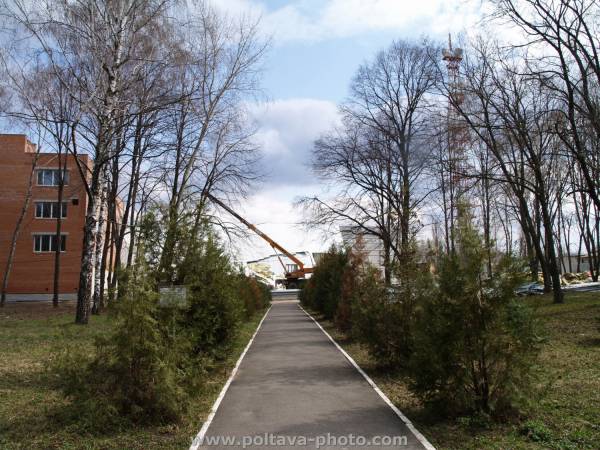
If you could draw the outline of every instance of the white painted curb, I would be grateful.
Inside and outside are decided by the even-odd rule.
[[[223,387],[218,397],[214,403],[208,416],[202,427],[192,442],[192,443],[188,450],[198,450],[204,439],[204,437],[232,381],[237,372],[240,365],[248,350],[253,342],[265,319],[271,308],[270,306],[259,323],[254,333],[238,359],[227,381]]]
[[[345,350],[344,350],[314,318],[299,305],[297,306],[314,322],[336,347],[367,381],[375,391],[396,414],[400,418],[415,437],[427,450],[436,450],[434,446],[416,429],[412,423],[390,400],[380,389],[376,384],[363,370]]]

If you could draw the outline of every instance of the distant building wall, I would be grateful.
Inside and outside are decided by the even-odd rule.
[[[364,230],[351,226],[341,226],[340,231],[344,246],[349,247],[356,250],[358,246],[358,240],[360,237],[360,243],[361,251],[368,263],[380,270],[382,275],[384,274],[384,250],[383,243],[380,238],[372,234],[367,234]]]
[[[562,270],[565,272],[589,272],[590,268],[590,257],[587,255],[564,255],[562,258]],[[577,264],[579,260],[579,265]]]
[[[37,172],[44,169],[59,169],[58,156],[53,153],[42,153],[39,157],[34,178],[31,200],[23,222],[18,240],[8,287],[8,294],[49,294],[53,292],[54,261],[55,253],[34,248],[36,235],[55,235],[57,218],[36,218],[36,202],[58,202],[58,186],[41,186],[38,182]],[[24,135],[0,135],[0,273],[4,273],[15,225],[23,207],[36,148]],[[65,250],[61,255],[61,269],[59,288],[61,294],[75,294],[78,288],[81,264],[82,245],[87,199],[85,190],[75,158],[69,154],[67,161],[68,185],[64,186],[63,201],[67,203],[66,216],[62,220],[62,233],[65,237]],[[88,156],[80,156],[80,161],[85,165],[89,164]]]
[[[313,252],[312,255],[314,259],[315,265],[317,265],[326,254],[325,252]]]

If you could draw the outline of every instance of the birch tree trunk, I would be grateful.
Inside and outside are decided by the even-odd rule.
[[[101,302],[101,298],[102,286],[104,282],[103,274],[101,269],[103,256],[104,238],[105,214],[106,210],[105,206],[106,202],[106,170],[104,169],[101,181],[101,188],[100,201],[98,209],[98,219],[97,232],[95,238],[95,255],[94,288],[92,314],[99,314],[99,306]]]
[[[109,279],[107,269],[107,264],[111,264],[112,267],[114,244],[114,236],[112,232],[114,219],[111,219],[111,214],[108,201],[106,207],[107,211],[106,223],[105,228],[100,266],[101,279],[106,281],[101,284],[99,290],[99,303],[97,304],[98,312],[104,308],[106,304],[105,290],[106,284],[109,284],[111,280]]]
[[[75,322],[79,324],[87,324],[89,319],[90,306],[91,300],[91,290],[93,282],[93,273],[92,269],[94,261],[94,255],[96,236],[97,218],[96,216],[99,190],[98,181],[92,183],[92,195],[88,196],[88,202],[84,230],[79,287]]]
[[[107,70],[108,76],[108,82],[104,98],[103,110],[100,116],[98,139],[95,149],[95,159],[92,174],[91,186],[86,215],[86,221],[84,232],[81,269],[75,322],[79,324],[87,324],[91,307],[93,278],[94,256],[96,244],[97,222],[97,208],[100,201],[101,192],[104,187],[101,174],[109,158],[110,146],[110,138],[113,134],[114,128],[115,103],[117,98],[117,71],[121,67],[123,47],[123,28],[114,36],[114,50],[111,69]],[[124,16],[121,20],[122,28],[129,19]]]

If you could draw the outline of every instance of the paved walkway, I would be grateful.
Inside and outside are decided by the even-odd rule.
[[[246,448],[311,449],[357,448],[364,449],[425,449],[402,421],[333,344],[318,326],[293,302],[275,302],[268,314],[240,366],[207,431],[202,448],[241,448],[244,443]],[[396,439],[396,445],[381,445],[379,440]],[[212,439],[220,439],[219,445],[215,443]]]

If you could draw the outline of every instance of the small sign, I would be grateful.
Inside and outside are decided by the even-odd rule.
[[[181,308],[183,309],[188,307],[187,296],[187,287],[182,285],[180,286],[167,286],[159,287],[159,306],[164,307]]]

